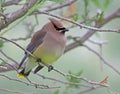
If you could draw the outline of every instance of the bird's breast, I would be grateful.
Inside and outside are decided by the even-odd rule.
[[[50,64],[57,60],[64,52],[65,47],[65,43],[62,44],[62,45],[57,41],[53,40],[49,40],[49,41],[43,43],[32,53],[39,58],[45,63]]]

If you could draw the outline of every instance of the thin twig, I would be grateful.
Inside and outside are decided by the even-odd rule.
[[[112,65],[109,63],[111,62],[109,62],[102,56],[97,52],[88,46],[84,44],[82,45],[85,47],[90,51],[97,55],[104,63],[105,64],[115,71],[117,73],[120,75],[120,71]]]
[[[35,75],[37,75],[43,78],[44,79],[46,79],[58,82],[64,84],[71,85],[75,85],[85,87],[90,87],[92,86],[82,84],[80,83],[71,82],[63,81],[57,78],[53,78],[42,75],[38,73]]]
[[[21,1],[23,0],[10,0],[8,1],[7,1],[1,5],[1,7],[5,7],[13,5],[16,5]]]
[[[44,89],[51,89],[60,88],[56,86],[53,86],[41,85],[40,84],[31,82],[32,83],[28,82],[30,83],[26,82],[24,82],[24,81],[13,78],[10,77],[6,75],[2,74],[0,74],[0,76],[1,76],[10,80],[22,83],[28,85],[26,86],[31,86],[36,87],[37,84],[37,88]]]
[[[66,77],[72,77],[78,79],[80,79],[90,84],[103,86],[105,87],[109,87],[109,85],[100,83],[98,82],[92,81],[87,79],[87,78],[79,76],[77,76],[70,74],[66,74],[57,69],[54,68],[53,70],[58,73]]]
[[[14,94],[12,93],[17,94],[27,94],[19,91],[14,91],[4,88],[0,88],[0,91],[9,92],[7,93],[11,93]]]
[[[0,68],[0,71],[7,70],[9,69],[7,69],[8,67],[8,66],[17,71],[17,68],[13,66],[13,65],[6,62],[1,58],[0,57],[1,62],[2,60],[4,64],[3,67],[1,64],[0,66],[3,68]],[[7,67],[6,65],[7,63]]]
[[[6,54],[0,49],[0,53],[1,53],[7,58],[16,64],[19,65],[18,62],[13,59]]]
[[[50,8],[49,8],[45,10],[44,11],[48,12],[56,10],[64,7],[68,6],[77,1],[78,0],[69,0],[71,1],[67,0],[66,1],[68,2],[65,2],[57,6]]]
[[[35,56],[28,51],[26,50],[21,46],[15,42],[6,38],[2,37],[0,37],[2,39],[10,42],[14,44],[25,52],[32,56],[32,57],[37,58]]]
[[[120,31],[119,29],[102,29],[95,27],[89,26],[79,23],[67,18],[65,18],[61,16],[56,15],[49,12],[44,11],[40,11],[38,10],[33,13],[35,14],[45,14],[49,16],[55,17],[59,19],[64,20],[68,22],[72,23],[80,27],[81,28],[85,28],[85,29],[97,31],[102,32],[115,32],[119,33]]]
[[[88,88],[77,93],[78,94],[83,94],[89,92],[98,88],[100,88],[100,86],[94,86],[90,88]]]

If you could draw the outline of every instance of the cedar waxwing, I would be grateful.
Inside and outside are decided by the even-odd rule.
[[[69,30],[65,28],[61,22],[53,18],[49,18],[50,22],[49,22],[43,26],[43,28],[34,34],[29,45],[28,45],[26,50],[30,52],[40,60],[38,61],[36,60],[31,56],[26,53],[25,54],[25,55],[20,64],[19,67],[20,68],[27,58],[28,57],[29,57],[28,61],[24,68],[19,72],[18,77],[19,78],[26,78],[30,73],[33,68],[36,67],[36,70],[35,68],[34,73],[36,73],[45,66],[41,64],[40,65],[39,61],[44,62],[42,63],[48,64],[52,64],[54,62],[64,53],[66,41],[65,32]]]

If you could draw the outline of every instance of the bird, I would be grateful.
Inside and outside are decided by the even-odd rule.
[[[18,68],[19,70],[25,62],[27,58],[27,61],[29,62],[26,63],[20,72],[18,72],[18,78],[27,78],[30,73],[31,72],[33,68],[35,68],[34,73],[36,73],[44,67],[44,65],[45,64],[50,64],[54,63],[56,61],[63,55],[65,48],[67,39],[65,35],[66,32],[69,31],[68,29],[64,27],[61,21],[54,18],[49,18],[49,22],[44,25],[41,30],[38,30],[33,36],[31,40],[26,49],[28,51],[36,57],[39,59],[36,59],[34,58],[26,52],[25,51],[25,55],[21,61]],[[43,62],[41,63],[39,62]],[[43,63],[44,63],[43,65],[42,63]]]

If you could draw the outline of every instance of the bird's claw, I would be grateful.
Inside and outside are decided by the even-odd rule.
[[[41,62],[41,60],[42,59],[38,58],[37,57],[36,62]]]
[[[49,65],[48,67],[48,71],[49,73],[52,69],[53,70],[54,67],[51,65]]]

